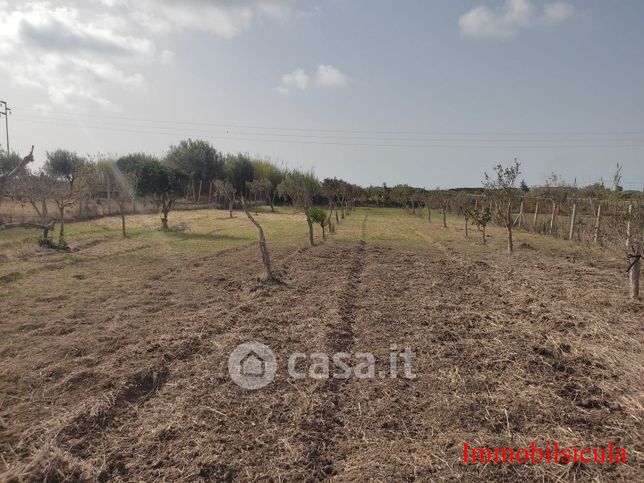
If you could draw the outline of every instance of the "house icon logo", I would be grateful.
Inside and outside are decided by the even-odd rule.
[[[243,388],[252,390],[264,387],[272,381],[275,375],[277,366],[275,355],[269,347],[256,341],[241,344],[235,348],[229,357],[228,363],[229,375],[234,382]]]

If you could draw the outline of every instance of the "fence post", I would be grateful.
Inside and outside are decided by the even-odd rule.
[[[539,201],[537,198],[536,202],[534,215],[533,222],[533,227],[535,232],[537,232],[537,226],[539,207]]]
[[[626,230],[626,244],[627,250],[630,246],[631,236],[631,228],[632,206],[632,202],[629,202],[627,221]]]
[[[630,297],[636,300],[639,296],[639,282],[640,278],[641,256],[641,246],[639,242],[635,241],[629,243],[628,261],[630,265],[629,269],[630,287]]]
[[[556,204],[553,200],[552,205],[552,213],[550,223],[550,235],[553,236],[554,236],[553,230],[554,226],[555,215],[556,209]]]
[[[576,214],[576,203],[577,202],[573,203],[573,207],[571,217],[571,222],[569,234],[569,240],[573,240],[575,222]]]
[[[600,226],[601,212],[602,205],[600,201],[598,204],[596,219],[595,223],[594,242],[596,244],[598,243]]]

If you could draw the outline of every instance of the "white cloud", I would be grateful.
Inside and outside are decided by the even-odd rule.
[[[347,76],[338,69],[330,65],[321,64],[318,67],[316,74],[316,81],[318,85],[326,87],[341,87],[347,84]]]
[[[304,91],[308,89],[311,83],[311,78],[302,68],[296,68],[293,72],[283,75],[279,85],[273,89],[281,95],[286,95],[295,90]],[[345,86],[348,80],[347,76],[338,69],[330,65],[320,64],[317,69],[314,76],[315,84],[320,87],[331,88],[335,88]]]
[[[296,0],[132,0],[0,0],[0,18],[4,19],[0,33],[0,68],[12,82],[40,90],[47,95],[52,106],[64,104],[69,108],[93,106],[111,110],[118,107],[109,99],[115,89],[142,89],[147,82],[139,69],[150,63],[171,64],[175,54],[170,50],[156,47],[168,32],[201,31],[228,40],[262,19],[281,20],[287,17]]]
[[[573,7],[569,4],[562,2],[556,2],[558,3],[547,4],[544,8],[544,15],[543,19],[546,23],[550,24],[555,25],[562,22],[571,17],[574,12]]]
[[[573,8],[570,4],[563,2],[557,2],[546,4],[541,12],[534,6],[531,0],[506,0],[502,11],[496,12],[485,6],[476,7],[459,17],[459,24],[462,34],[472,37],[487,38],[509,38],[514,36],[523,29],[546,25],[556,25],[568,19],[573,14]]]
[[[277,89],[279,93],[285,94],[292,90],[298,90],[303,91],[307,89],[309,84],[310,79],[308,75],[300,68],[296,68],[293,72],[286,74],[282,76],[280,84]]]

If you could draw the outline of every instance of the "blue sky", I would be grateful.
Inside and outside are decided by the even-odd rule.
[[[86,154],[140,151],[162,154],[168,146],[188,137],[209,139],[220,151],[244,151],[282,161],[292,167],[313,168],[319,176],[338,176],[360,184],[405,183],[428,187],[479,186],[484,171],[517,157],[522,163],[523,177],[531,184],[542,183],[552,171],[580,184],[611,179],[617,162],[622,163],[625,188],[641,189],[644,185],[644,3],[638,0],[614,2],[570,0],[566,2],[529,0],[460,1],[300,0],[188,0],[180,3],[167,0],[109,0],[30,2],[0,0],[0,15],[7,20],[0,34],[0,97],[14,109],[10,121],[11,147],[24,153],[33,143],[40,163],[46,150],[64,147]]]

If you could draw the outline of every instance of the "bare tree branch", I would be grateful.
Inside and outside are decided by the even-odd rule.
[[[10,172],[4,174],[0,174],[0,182],[6,181],[12,178],[18,174],[27,164],[33,161],[33,154],[34,146],[32,145],[29,155],[22,159],[20,163]]]

